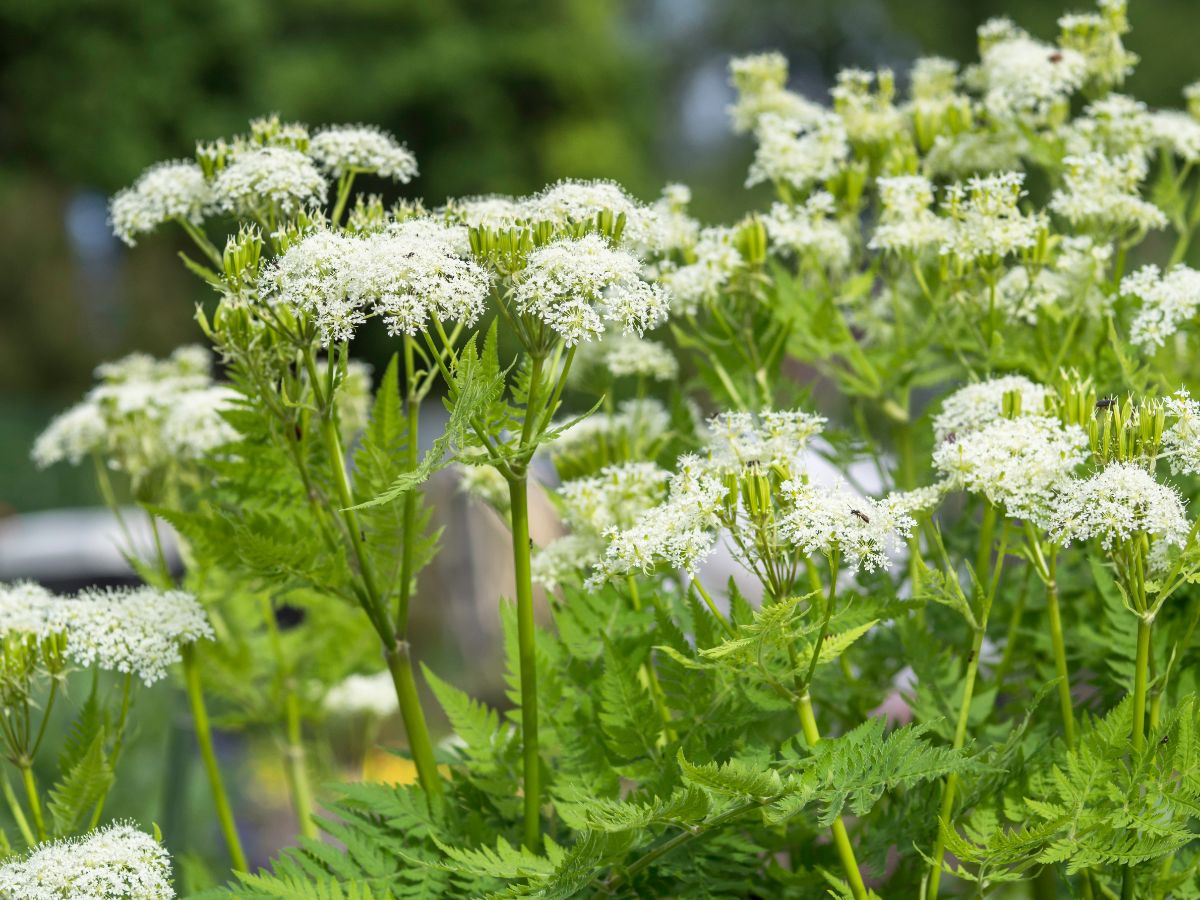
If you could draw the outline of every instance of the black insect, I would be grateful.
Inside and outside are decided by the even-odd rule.
[[[974,660],[975,652],[972,650],[967,653],[967,662],[970,663]]]
[[[1057,51],[1050,54],[1048,58],[1050,62],[1055,63],[1061,63],[1064,57],[1062,53]]]
[[[858,518],[863,522],[870,525],[870,520],[868,516],[864,513],[856,509],[852,509],[851,514]]]
[[[1117,405],[1117,400],[1113,397],[1105,397],[1096,401],[1095,408],[1098,411],[1107,410]]]
[[[952,431],[947,433],[943,441],[948,444],[955,444],[957,441],[957,433]]]

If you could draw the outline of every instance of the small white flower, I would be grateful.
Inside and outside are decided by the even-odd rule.
[[[1165,400],[1166,412],[1173,420],[1163,433],[1162,446],[1174,474],[1200,474],[1200,403],[1192,399],[1187,389],[1181,389]]]
[[[763,221],[775,252],[787,255],[807,255],[826,269],[835,271],[846,268],[850,260],[851,246],[845,231],[836,219],[834,198],[827,192],[819,191],[810,196],[802,205],[775,203]]]
[[[1154,204],[1140,197],[1139,186],[1147,171],[1146,161],[1136,154],[1110,158],[1100,153],[1089,153],[1082,156],[1067,156],[1063,161],[1066,168],[1063,187],[1054,192],[1050,201],[1050,209],[1076,227],[1094,230],[1132,230],[1141,231],[1166,227],[1166,216]]]
[[[659,276],[660,282],[669,290],[674,311],[681,314],[694,314],[707,304],[715,302],[734,274],[744,266],[744,259],[734,245],[733,229],[716,227],[703,229],[693,249],[694,262],[664,270]]]
[[[145,171],[131,187],[121,191],[111,199],[109,214],[114,233],[129,246],[134,246],[138,235],[152,232],[163,223],[174,220],[183,220],[199,226],[214,206],[213,193],[197,163],[186,161],[171,161],[158,164]]]
[[[62,461],[77,466],[87,455],[103,446],[107,426],[103,415],[97,404],[89,400],[84,400],[55,417],[35,441],[30,455],[38,468],[44,468]]]
[[[161,591],[148,587],[119,590],[88,590],[69,598],[59,598],[52,607],[51,628],[67,633],[67,656],[84,668],[94,664],[105,670],[136,674],[147,686],[164,677],[169,666],[180,661],[180,645],[214,637],[206,615],[192,595],[181,591]]]
[[[320,130],[310,140],[308,153],[336,177],[355,172],[371,173],[403,183],[411,181],[417,174],[417,163],[414,155],[391,135],[373,126],[336,126]]]
[[[389,672],[385,670],[371,675],[352,674],[328,690],[323,702],[324,709],[334,714],[347,716],[366,715],[384,718],[395,714],[399,708],[398,699],[393,681]]]
[[[1087,437],[1082,428],[1075,425],[1064,426],[1054,419],[1027,416],[1015,419],[997,419],[980,428],[968,431],[953,442],[941,442],[934,450],[933,465],[957,487],[985,496],[992,504],[1003,507],[1009,516],[1043,524],[1057,489],[1086,459]]]
[[[597,344],[589,344],[584,346],[595,346],[599,356],[599,361],[613,377],[640,377],[662,382],[671,381],[678,377],[679,366],[675,355],[664,344],[630,335],[610,335]],[[577,358],[576,365],[580,362]]]
[[[718,515],[727,491],[722,481],[705,461],[686,455],[679,460],[677,473],[671,478],[667,500],[647,510],[632,528],[609,531],[607,549],[589,583],[597,583],[614,576],[642,572],[648,573],[662,566],[693,573],[715,547],[719,533]]]
[[[941,247],[941,253],[969,263],[981,260],[993,263],[1008,255],[1034,247],[1046,225],[1039,216],[1022,214],[1018,204],[1023,195],[1024,175],[1017,172],[1003,172],[992,175],[973,177],[964,184],[954,184],[947,189],[943,208],[952,226]]]
[[[728,109],[735,133],[745,133],[754,130],[763,116],[769,114],[800,122],[813,121],[825,112],[822,106],[786,89],[788,67],[786,59],[778,51],[731,59],[729,67],[730,80],[738,95],[737,102]]]
[[[1189,530],[1183,502],[1176,489],[1159,482],[1142,467],[1134,464],[1114,462],[1088,479],[1073,479],[1063,485],[1050,513],[1050,530],[1054,540],[1064,545],[1098,539],[1106,551],[1141,534],[1147,535],[1157,545],[1184,546]]]
[[[9,583],[0,583],[0,636],[11,634],[29,636],[42,639],[56,632],[53,611],[57,598],[42,586],[28,581]]]
[[[300,151],[281,147],[263,147],[238,152],[225,168],[217,173],[213,187],[217,199],[223,209],[237,215],[252,215],[257,211],[275,207],[287,217],[303,209],[316,207],[324,202],[327,188],[325,179],[311,159]]]
[[[983,104],[990,116],[999,121],[1023,121],[1033,125],[1044,124],[1055,115],[1064,115],[1070,96],[1084,84],[1088,74],[1087,60],[1078,52],[1038,41],[1005,20],[993,20],[980,28],[981,61],[972,78],[984,93]]]
[[[1184,324],[1192,319],[1200,307],[1200,272],[1183,265],[1177,265],[1164,274],[1156,265],[1147,265],[1122,279],[1120,287],[1122,295],[1138,298],[1142,302],[1131,324],[1130,340],[1146,352],[1160,346]]]
[[[171,883],[171,868],[169,854],[156,840],[127,823],[117,822],[77,837],[37,845],[26,857],[10,861],[0,867],[0,895],[9,900],[170,900],[176,896]]]
[[[891,71],[886,69],[873,73],[858,69],[848,69],[838,72],[835,86],[831,90],[834,108],[840,118],[849,140],[857,146],[880,147],[891,143],[907,131],[907,123],[903,114],[893,104],[894,77]]]
[[[202,459],[214,449],[237,439],[238,433],[222,416],[222,412],[232,409],[239,399],[238,393],[229,387],[217,385],[179,393],[166,409],[162,427],[162,437],[168,451],[180,459]]]
[[[756,131],[759,143],[746,182],[747,187],[766,182],[787,183],[799,191],[806,190],[815,183],[822,183],[836,175],[850,154],[849,139],[841,118],[835,114],[825,112],[813,119],[803,120],[783,118],[775,114],[765,114],[759,120]]]
[[[444,211],[447,221],[458,223],[470,227],[502,230],[517,226],[525,221],[530,212],[525,204],[516,198],[500,195],[486,195],[453,199],[448,202]]]
[[[550,452],[555,459],[582,454],[590,454],[598,448],[612,444],[642,446],[658,443],[671,429],[671,416],[661,402],[652,398],[624,400],[614,413],[597,413],[577,422],[556,438],[550,446]],[[552,423],[551,430],[561,426]]]
[[[839,482],[831,486],[816,485],[806,480],[792,479],[782,485],[784,515],[779,525],[780,536],[793,544],[805,556],[831,555],[836,552],[848,569],[872,571],[888,566],[888,554],[898,552],[915,527],[914,520],[895,505],[860,496]]]
[[[932,211],[934,196],[932,182],[921,176],[880,177],[877,182],[881,207],[880,218],[869,243],[869,248],[900,253],[917,253],[929,247],[941,247],[950,234],[950,222]]]
[[[1012,392],[1020,393],[1020,416],[1045,416],[1045,400],[1053,395],[1052,389],[1015,374],[968,385],[956,391],[944,400],[940,411],[933,420],[935,439],[940,444],[952,436],[956,439],[987,425],[1003,416],[1003,403],[1005,395]]]
[[[1157,145],[1165,148],[1178,157],[1189,163],[1200,161],[1200,122],[1184,111],[1166,110],[1153,112],[1149,118],[1149,129],[1151,140]]]
[[[791,465],[797,463],[813,437],[821,433],[827,421],[824,417],[797,410],[768,411],[756,414],[741,412],[723,412],[709,419],[707,447],[710,463],[720,469],[738,469],[751,465],[766,467],[774,465]]]
[[[627,252],[612,248],[600,235],[589,233],[581,237],[559,239],[529,253],[526,266],[515,278],[512,301],[518,313],[538,319],[558,334],[567,346],[594,339],[604,331],[604,320],[620,323],[626,332],[641,333],[665,320],[668,305],[667,292],[660,286],[642,281],[640,262]]]

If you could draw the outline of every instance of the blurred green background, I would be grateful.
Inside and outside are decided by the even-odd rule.
[[[172,258],[181,245],[175,235],[156,236],[132,254],[107,235],[105,199],[156,160],[189,155],[195,140],[240,132],[250,117],[272,111],[310,123],[369,121],[392,131],[417,152],[422,176],[406,192],[438,205],[447,195],[480,192],[528,192],[563,176],[616,178],[647,200],[669,179],[692,185],[699,215],[710,220],[734,217],[762,198],[741,188],[751,145],[727,132],[725,66],[730,55],[777,47],[791,59],[794,88],[822,97],[837,69],[848,65],[905,67],[919,53],[936,53],[967,61],[974,56],[974,27],[990,16],[1006,14],[1042,37],[1054,35],[1058,4],[1028,0],[650,0],[511,0],[504,2],[361,0],[1,0],[0,5],[0,449],[0,514],[90,502],[89,476],[63,467],[36,474],[27,460],[29,443],[51,415],[84,392],[96,362],[138,349],[160,354],[197,336],[191,310],[206,295]],[[1131,45],[1144,59],[1129,89],[1155,105],[1179,106],[1179,87],[1200,75],[1188,22],[1196,12],[1194,0],[1133,0]],[[367,355],[381,358],[386,348],[366,346]]]

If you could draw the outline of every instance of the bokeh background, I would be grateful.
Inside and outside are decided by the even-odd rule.
[[[742,187],[752,146],[728,131],[726,66],[731,55],[778,48],[791,60],[793,88],[823,98],[839,68],[892,66],[900,76],[918,54],[940,54],[966,63],[975,57],[975,26],[992,16],[1007,15],[1035,34],[1052,38],[1061,9],[1053,0],[514,0],[506,2],[367,0],[0,0],[0,552],[0,579],[46,572],[40,552],[81,556],[89,549],[70,544],[97,499],[88,467],[34,471],[28,447],[50,418],[88,389],[95,364],[137,349],[159,355],[200,336],[192,317],[196,305],[213,299],[177,262],[183,239],[172,233],[151,237],[132,253],[109,234],[106,199],[157,160],[190,155],[195,141],[241,132],[250,118],[270,112],[314,125],[358,121],[380,125],[408,143],[418,157],[422,175],[403,192],[437,206],[448,196],[484,192],[527,193],[562,177],[614,177],[643,199],[652,199],[668,180],[692,186],[695,212],[706,221],[731,220],[768,198]],[[194,860],[220,855],[212,835],[192,834],[205,819],[202,779],[186,775],[195,766],[192,738],[175,716],[148,717],[138,742],[154,761],[129,767],[115,811],[159,821],[172,844],[196,848]],[[1196,14],[1196,0],[1132,0],[1130,45],[1143,59],[1128,89],[1152,105],[1179,106],[1179,87],[1200,77],[1193,28],[1178,27]],[[260,862],[289,834],[281,775],[233,743],[225,751],[244,759],[242,808]],[[495,645],[494,581],[477,573],[479,610],[456,610],[461,622],[424,622],[421,630],[466,635],[442,662],[451,667]],[[456,511],[465,539],[450,548],[457,558],[490,541],[503,553],[500,525]],[[391,348],[380,335],[356,343],[356,352],[382,369]],[[500,688],[494,683],[463,684],[493,700]],[[165,688],[151,701],[169,706],[177,695]],[[422,581],[422,595],[438,594],[436,576]],[[356,184],[395,196],[390,185]]]

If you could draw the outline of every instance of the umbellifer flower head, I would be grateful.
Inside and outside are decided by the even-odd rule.
[[[403,183],[411,181],[417,175],[417,164],[415,156],[391,135],[373,126],[358,125],[354,126],[336,126],[323,129],[310,138],[308,153],[336,177],[355,172],[371,173]]]
[[[942,442],[935,448],[933,460],[936,468],[954,484],[970,492],[981,494],[994,504],[1003,507],[1009,516],[1043,524],[1056,491],[1086,458],[1087,436],[1081,427],[1074,425],[1062,426],[1055,418],[1027,416],[1015,419],[999,418],[980,428],[966,432],[954,442]]]
[[[915,526],[914,520],[895,505],[860,496],[840,482],[830,485],[817,485],[803,479],[792,479],[781,485],[784,514],[779,524],[780,537],[793,544],[803,555],[811,556],[836,554],[849,569],[872,571],[887,566],[889,554],[898,551]]]
[[[127,823],[116,822],[77,838],[69,838],[36,846],[28,856],[8,862],[0,868],[0,895],[9,900],[168,900],[176,896],[170,881],[170,860],[166,850],[153,838]]]
[[[599,234],[589,233],[581,237],[556,240],[530,253],[526,267],[515,278],[512,301],[519,314],[534,317],[558,334],[567,346],[594,339],[603,332],[605,320],[620,323],[626,332],[641,333],[665,320],[668,303],[665,288],[642,281],[640,262],[627,252],[612,247]]]
[[[1023,416],[1045,416],[1045,399],[1053,394],[1051,389],[1021,376],[1014,375],[1001,377],[965,386],[952,394],[943,401],[942,408],[933,421],[935,438],[939,443],[956,439],[974,430],[981,428],[1002,417],[1004,397],[1011,392],[1017,392],[1021,399],[1019,414]]]
[[[1159,482],[1143,467],[1130,463],[1115,462],[1089,478],[1071,480],[1063,485],[1050,511],[1050,530],[1054,539],[1065,546],[1073,542],[1097,539],[1107,551],[1139,535],[1147,535],[1155,545],[1184,546],[1189,530],[1182,499],[1175,489]]]
[[[1155,265],[1147,265],[1122,280],[1120,286],[1121,294],[1141,299],[1141,306],[1131,323],[1130,340],[1146,351],[1162,345],[1166,338],[1174,334],[1182,324],[1192,319],[1200,305],[1200,272],[1183,265],[1177,265],[1164,273]]]
[[[246,150],[237,153],[225,168],[218,172],[213,185],[216,198],[222,208],[237,215],[245,215],[274,206],[287,216],[306,208],[315,207],[324,201],[327,188],[325,179],[310,158],[298,150],[273,146]]]
[[[164,677],[169,666],[181,660],[180,645],[214,637],[206,615],[192,595],[181,591],[162,591],[149,587],[119,590],[88,590],[70,598],[59,598],[53,605],[50,620],[52,630],[67,633],[67,656],[81,666],[97,665],[104,670],[136,674],[147,686]]]
[[[173,220],[183,220],[195,225],[201,224],[214,205],[213,193],[201,169],[196,163],[188,161],[172,161],[158,164],[145,171],[132,186],[123,190],[113,197],[110,204],[110,219],[115,234],[129,246],[134,246],[138,235],[152,232],[163,223]]]

